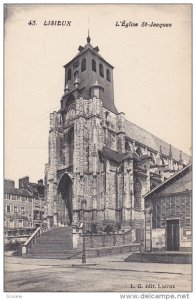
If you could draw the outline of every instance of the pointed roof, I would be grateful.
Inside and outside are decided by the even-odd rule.
[[[4,189],[4,193],[7,194],[17,195],[20,196],[32,198],[33,197],[32,193],[28,191],[29,190],[23,188],[19,189],[18,188],[10,187],[5,186]]]
[[[119,164],[120,163],[127,159],[137,159],[137,156],[136,158],[135,153],[131,153],[130,151],[124,153],[120,153],[104,146],[102,150],[99,150],[99,153],[105,157],[109,160],[111,160]]]
[[[91,42],[91,39],[89,35],[88,34],[87,40],[87,44],[85,46],[81,46],[81,44],[78,49],[79,51],[80,52],[76,54],[71,61],[70,61],[66,64],[63,66],[66,67],[74,61],[75,59],[80,57],[81,55],[82,54],[86,52],[86,51],[90,51],[91,52],[97,56],[104,62],[107,64],[113,69],[114,67],[109,63],[98,53],[99,51],[99,50],[98,46],[94,47],[92,45],[90,42]]]

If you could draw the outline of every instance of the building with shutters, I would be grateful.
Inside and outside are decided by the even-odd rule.
[[[141,240],[144,227],[144,195],[188,164],[190,160],[189,156],[150,133],[127,120],[125,114],[117,111],[114,101],[113,66],[104,58],[100,55],[98,46],[93,47],[89,35],[86,45],[78,47],[78,53],[64,66],[65,76],[64,93],[60,101],[60,110],[50,113],[49,148],[49,157],[45,170],[46,196],[47,208],[46,212],[48,228],[71,225],[74,229],[79,227],[82,221],[83,211],[85,203],[85,217],[89,229],[98,232],[109,226],[115,230],[119,228],[126,230],[132,228],[133,241]]]

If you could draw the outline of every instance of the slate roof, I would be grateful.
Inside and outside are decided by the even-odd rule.
[[[32,198],[33,197],[31,193],[25,189],[21,189],[10,187],[6,187],[5,185],[4,189],[4,193],[7,194],[9,194],[21,196],[28,197]]]
[[[30,183],[25,184],[24,188],[28,191],[34,196],[32,197],[43,197],[44,195],[44,190],[43,193],[42,192],[39,188],[43,186],[38,185],[40,184],[34,183],[28,182]]]
[[[124,159],[128,159],[128,158],[132,159],[133,157],[133,155],[129,152],[123,153],[121,154],[109,148],[105,147],[104,146],[102,150],[99,150],[100,155],[101,154],[110,160],[111,160],[117,163],[121,163]]]
[[[45,192],[39,189],[42,188],[42,184],[41,186],[37,183],[33,183],[29,182],[25,184],[24,182],[22,188],[17,188],[10,186],[7,185],[4,180],[4,193],[9,194],[10,194],[27,197],[43,197],[44,193]]]
[[[106,63],[112,68],[114,68],[111,64],[106,61],[98,52],[99,48],[98,50],[98,47],[94,47],[90,44],[92,43],[88,43],[83,47],[80,46],[79,49],[82,49],[72,58],[74,59],[72,59],[66,64],[63,66],[65,67],[69,65],[71,63],[78,57],[82,54],[87,51],[90,51],[96,55],[102,60]]]
[[[158,152],[160,151],[160,145],[162,148],[162,154],[168,157],[169,153],[169,144],[154,135],[134,124],[127,120],[125,120],[125,128],[126,136],[131,139],[144,145],[147,147],[149,147]],[[180,157],[180,150],[172,146],[171,146],[173,157],[174,160],[179,161]],[[188,163],[190,158],[190,156],[182,151],[182,160],[186,160],[186,163]]]

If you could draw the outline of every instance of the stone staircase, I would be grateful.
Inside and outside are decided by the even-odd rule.
[[[80,252],[75,250],[73,250],[72,233],[72,227],[59,227],[61,228],[56,228],[48,231],[44,233],[39,237],[37,239],[34,245],[29,249],[27,254],[23,257],[29,258],[58,259],[70,259],[80,254]]]

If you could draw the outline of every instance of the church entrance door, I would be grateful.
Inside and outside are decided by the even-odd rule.
[[[66,172],[61,178],[58,186],[58,190],[59,210],[59,217],[58,215],[59,226],[68,226],[72,224],[73,207],[72,206],[72,181],[70,177]]]

